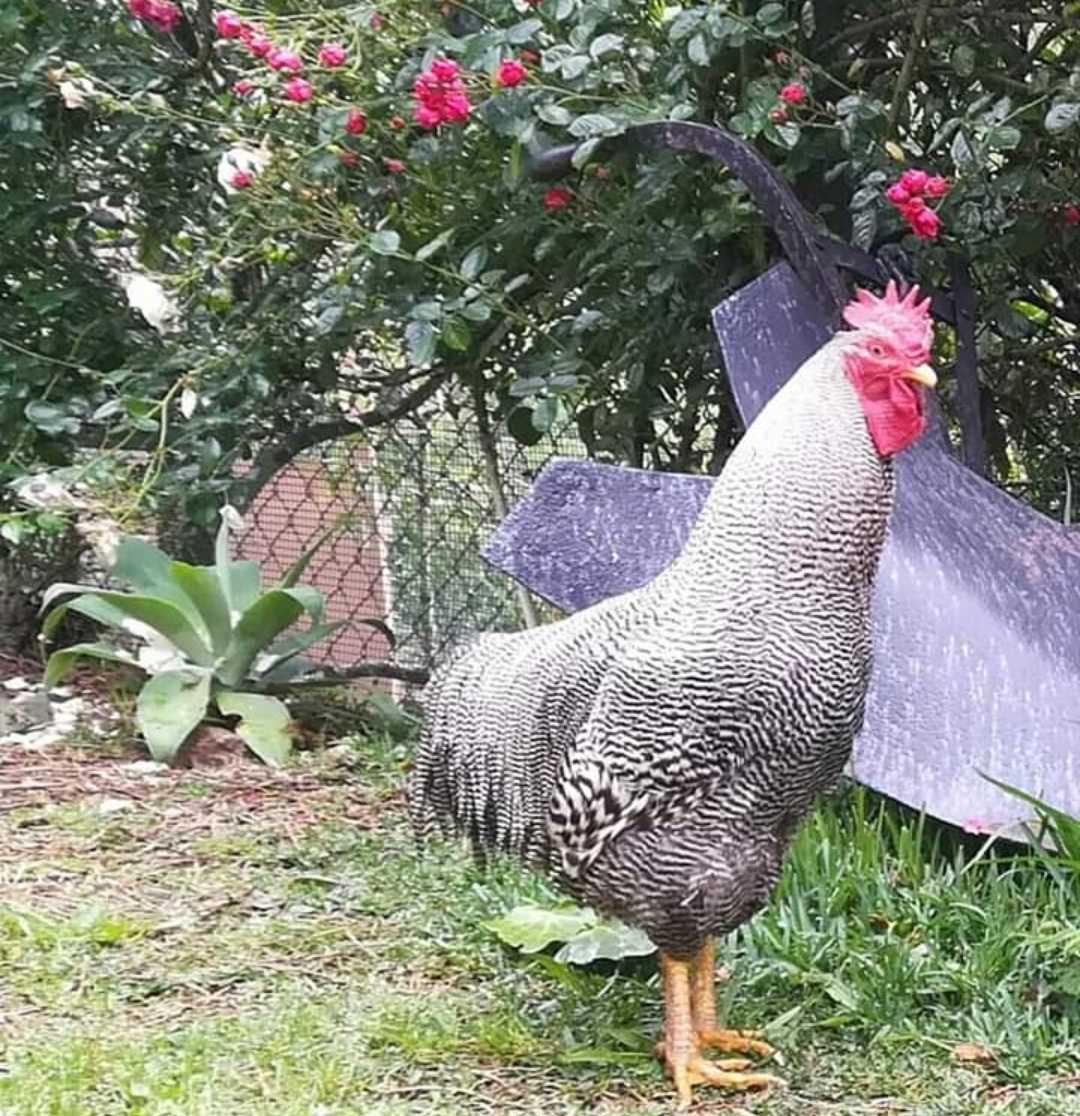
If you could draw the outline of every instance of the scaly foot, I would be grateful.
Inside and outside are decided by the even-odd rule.
[[[746,1072],[753,1064],[745,1058],[711,1061],[701,1056],[701,1048],[710,1046],[723,1052],[756,1054],[767,1057],[773,1049],[751,1032],[729,1031],[715,1028],[701,1029],[695,1025],[691,1004],[690,964],[661,954],[661,965],[664,981],[665,1003],[664,1033],[656,1052],[676,1085],[680,1108],[687,1108],[692,1100],[692,1087],[697,1084],[706,1084],[731,1089],[756,1089],[785,1084],[782,1080],[770,1074]]]
[[[683,1064],[667,1065],[679,1096],[679,1107],[684,1110],[692,1103],[692,1085],[707,1084],[717,1087],[739,1090],[761,1089],[784,1084],[782,1080],[770,1074],[754,1072],[744,1072],[749,1063],[742,1059],[724,1060],[714,1062],[692,1054]]]
[[[695,1033],[695,1037],[699,1046],[712,1048],[725,1053],[748,1053],[767,1058],[773,1055],[774,1048],[761,1039],[761,1033],[756,1031],[744,1031],[721,1029],[714,1029]]]

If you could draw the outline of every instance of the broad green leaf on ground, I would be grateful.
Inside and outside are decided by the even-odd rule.
[[[203,673],[175,670],[161,673],[149,679],[140,693],[136,707],[137,721],[153,759],[162,762],[172,762],[184,741],[205,716],[210,692],[210,675]]]
[[[500,918],[485,924],[500,940],[527,953],[537,952],[553,942],[569,940],[579,933],[595,925],[597,917],[591,910],[570,905],[550,908],[527,904],[516,907]]]
[[[292,735],[289,730],[290,714],[284,703],[271,696],[245,693],[221,692],[216,695],[216,702],[222,714],[239,716],[240,720],[236,727],[236,732],[262,761],[274,767],[285,764],[291,751]]]

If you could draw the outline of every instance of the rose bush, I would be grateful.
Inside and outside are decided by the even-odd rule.
[[[666,118],[720,123],[760,146],[830,232],[873,251],[899,244],[929,283],[947,283],[955,255],[968,260],[977,286],[983,427],[993,472],[1051,506],[1078,439],[1076,324],[1080,324],[1079,150],[1080,86],[1076,16],[1050,5],[1012,12],[991,3],[888,13],[869,3],[640,4],[637,0],[479,0],[471,5],[255,3],[238,10],[131,0],[82,8],[40,0],[20,0],[3,15],[1,117],[9,163],[3,252],[15,263],[0,314],[0,411],[7,476],[72,463],[79,447],[96,446],[96,473],[123,480],[131,461],[109,451],[140,446],[148,455],[118,491],[131,505],[180,500],[186,515],[209,525],[240,461],[254,462],[254,477],[300,446],[422,405],[479,406],[525,441],[573,418],[593,453],[658,467],[715,468],[738,433],[721,376],[715,373],[707,310],[723,295],[763,270],[778,250],[740,182],[692,157],[638,156],[602,144],[633,122]],[[122,274],[153,278],[179,307],[160,329],[126,306]],[[529,168],[548,146],[580,144],[566,181],[538,182]]]

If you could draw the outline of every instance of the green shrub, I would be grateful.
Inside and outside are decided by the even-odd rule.
[[[175,560],[144,540],[127,536],[119,543],[111,577],[132,587],[131,593],[67,583],[54,584],[45,595],[43,609],[63,597],[72,597],[48,612],[41,629],[46,640],[70,610],[145,641],[136,654],[116,645],[97,642],[80,643],[52,652],[47,663],[45,684],[56,686],[81,658],[90,658],[137,668],[148,676],[137,700],[137,722],[154,760],[172,763],[190,734],[210,714],[239,717],[235,730],[260,759],[275,766],[285,761],[291,748],[290,716],[285,704],[273,695],[303,679],[304,665],[298,655],[339,628],[342,622],[326,623],[321,591],[296,584],[314,553],[315,546],[293,564],[277,586],[264,591],[259,563],[230,557],[229,508],[225,508],[217,538],[214,565],[198,566]],[[308,628],[288,635],[288,630],[306,614],[310,619]]]

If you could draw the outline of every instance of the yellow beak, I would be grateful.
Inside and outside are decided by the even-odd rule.
[[[925,363],[908,370],[902,374],[905,378],[911,379],[919,383],[928,388],[935,388],[937,384],[937,377],[933,368],[928,364]]]

